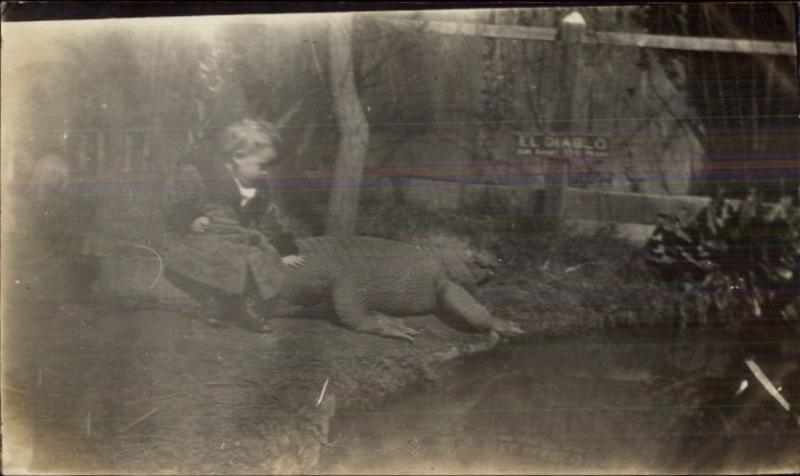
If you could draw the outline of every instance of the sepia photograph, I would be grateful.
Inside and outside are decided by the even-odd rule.
[[[291,12],[286,2],[250,2],[246,8],[212,9],[207,2],[151,2],[141,12],[123,2],[81,3],[80,16],[49,17],[59,7],[51,2],[2,2],[0,282],[2,474],[227,475],[318,474],[771,474],[800,473],[800,2],[596,4],[476,3],[473,7],[421,2],[340,2],[335,9],[308,2]]]

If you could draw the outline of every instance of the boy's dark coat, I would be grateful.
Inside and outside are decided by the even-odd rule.
[[[264,184],[259,185],[256,195],[242,208],[239,190],[230,172],[223,163],[201,167],[187,164],[178,165],[167,223],[170,233],[162,246],[166,269],[191,280],[231,294],[244,294],[249,271],[263,299],[268,299],[278,294],[283,282],[283,266],[280,257],[298,253],[288,217],[284,216],[277,194]],[[207,233],[193,233],[190,228],[193,221],[200,216],[207,216],[211,223]]]

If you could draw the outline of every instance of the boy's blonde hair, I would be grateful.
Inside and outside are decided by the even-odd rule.
[[[221,138],[221,143],[223,151],[227,154],[232,154],[238,151],[247,153],[255,151],[264,146],[266,142],[270,141],[274,144],[280,143],[281,139],[280,132],[277,126],[270,122],[247,118],[236,122],[226,128],[223,132]]]

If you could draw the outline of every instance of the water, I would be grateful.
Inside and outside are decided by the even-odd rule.
[[[676,385],[675,360],[684,359],[687,365],[700,363],[704,369],[728,368],[731,354],[716,346],[698,345],[680,350],[665,339],[614,338],[577,339],[507,345],[466,361],[456,374],[445,382],[423,386],[393,398],[374,410],[340,412],[332,421],[329,445],[321,456],[320,473],[439,473],[656,473],[689,471],[711,461],[722,466],[731,446],[729,439],[721,440],[725,411],[712,411],[734,392],[739,374],[714,378],[714,393],[701,384]],[[780,458],[780,451],[765,438],[745,440],[739,435],[739,446]],[[769,408],[777,418],[783,416]]]

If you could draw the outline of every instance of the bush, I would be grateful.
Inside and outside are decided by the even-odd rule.
[[[684,224],[676,216],[660,215],[660,221],[645,247],[647,262],[655,268],[663,278],[679,283],[686,293],[680,309],[683,328],[693,322],[705,324],[714,322],[737,327],[746,322],[789,319],[793,312],[792,308],[800,293],[800,214],[789,196],[770,206],[763,205],[755,193],[738,204],[719,196],[690,223]]]

